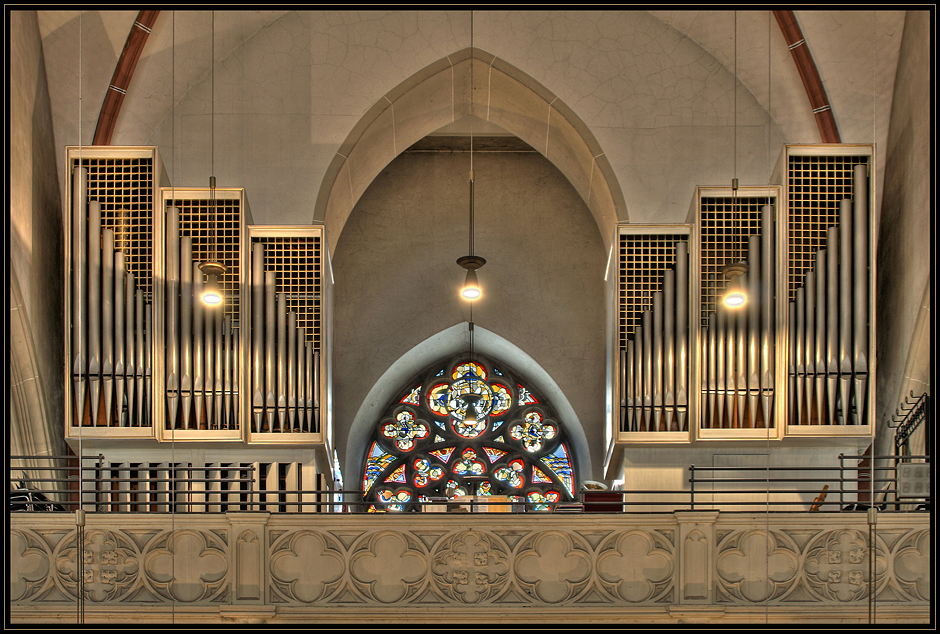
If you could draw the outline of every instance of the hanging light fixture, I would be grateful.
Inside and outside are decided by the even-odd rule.
[[[226,272],[226,267],[218,260],[217,249],[217,214],[216,191],[216,179],[214,175],[214,10],[212,16],[212,38],[210,67],[211,71],[210,120],[210,159],[209,200],[209,211],[211,218],[212,229],[210,234],[211,242],[211,259],[200,264],[200,270],[207,276],[207,281],[203,288],[201,299],[207,306],[219,306],[224,302],[220,281],[221,276]]]
[[[728,282],[723,300],[726,307],[731,308],[739,308],[744,306],[748,300],[747,293],[741,281],[741,277],[748,272],[748,263],[739,255],[736,261],[724,267],[723,274]],[[737,19],[737,12],[734,11],[734,118],[734,177],[732,181],[732,239],[735,250],[740,242],[740,237],[735,229],[735,221],[738,215],[738,189],[737,166],[737,39],[736,35]]]
[[[479,299],[483,294],[477,277],[476,270],[482,267],[487,261],[483,258],[473,254],[474,248],[474,182],[473,159],[473,132],[471,119],[470,138],[470,160],[469,183],[470,189],[469,204],[469,255],[458,258],[457,264],[467,270],[465,280],[460,292],[461,297],[467,300],[472,301]],[[473,12],[471,12],[471,108],[473,99]],[[472,326],[471,328],[471,342],[472,340]]]

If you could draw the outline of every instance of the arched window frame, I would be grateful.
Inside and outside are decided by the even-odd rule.
[[[367,511],[416,511],[422,503],[458,495],[507,495],[514,503],[526,503],[527,510],[550,510],[551,503],[573,501],[576,467],[569,437],[553,407],[531,388],[528,381],[506,366],[479,355],[460,354],[433,365],[400,390],[377,421],[365,451],[362,487]],[[480,396],[480,426],[463,425],[466,404],[461,397],[471,390]],[[469,372],[468,363],[476,364],[477,371]]]

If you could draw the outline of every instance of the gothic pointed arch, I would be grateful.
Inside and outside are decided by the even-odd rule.
[[[537,81],[509,63],[477,48],[468,48],[448,56],[424,68],[384,96],[359,120],[337,152],[323,179],[314,211],[313,221],[325,223],[334,246],[353,207],[373,180],[396,156],[427,135],[447,125],[471,115],[497,125],[523,140],[541,153],[566,176],[590,209],[606,246],[611,239],[615,224],[629,220],[625,202],[611,164],[588,127],[570,108]]]

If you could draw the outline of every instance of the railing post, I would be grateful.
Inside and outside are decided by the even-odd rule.
[[[844,497],[845,484],[844,475],[844,454],[840,453],[838,457],[839,461],[839,471],[840,485],[839,492],[840,502],[839,507],[840,513],[844,508],[845,504]]]
[[[695,510],[695,504],[694,500],[695,492],[695,468],[694,464],[690,466],[690,510]]]

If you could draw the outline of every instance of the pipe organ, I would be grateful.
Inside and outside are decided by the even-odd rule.
[[[677,227],[647,226],[622,227],[618,236],[619,269],[620,393],[620,432],[664,440],[686,440],[689,436],[689,318],[690,312],[689,231],[677,231]]]
[[[71,171],[66,197],[66,272],[66,439],[76,453],[100,452],[119,464],[172,463],[212,475],[225,470],[217,465],[266,464],[264,485],[252,488],[280,500],[302,499],[334,468],[328,414],[331,273],[325,232],[323,226],[253,226],[244,190],[236,188],[170,188],[156,148],[69,147],[66,159]],[[206,306],[200,297],[207,278],[200,265],[213,260],[226,268],[219,280],[224,300],[222,306]],[[184,478],[182,500],[194,492],[208,476]],[[270,504],[272,510],[296,510],[295,505]]]
[[[247,363],[249,369],[250,437],[257,442],[296,442],[306,436],[315,437],[323,433],[321,399],[324,391],[322,349],[323,343],[322,312],[327,300],[327,289],[323,283],[328,270],[328,260],[324,248],[324,235],[320,227],[290,227],[254,226],[249,229],[251,292],[244,318],[250,325],[251,338]]]
[[[153,296],[152,208],[158,188],[165,178],[157,151],[152,148],[67,148],[66,159],[72,179],[66,195],[67,222],[66,269],[66,337],[68,385],[66,392],[66,439],[85,436],[128,437],[153,436],[152,394]]]
[[[698,440],[781,439],[793,436],[871,437],[874,406],[872,211],[872,146],[820,145],[786,147],[768,187],[699,187],[686,225],[621,225],[615,237],[614,295],[616,339],[614,400],[618,405],[612,447],[641,443],[694,442]],[[729,284],[724,267],[743,260],[747,271],[739,278],[749,297],[746,306],[734,310],[721,302]]]
[[[872,211],[872,154],[870,146],[839,146],[836,153],[819,146],[790,146],[777,170],[782,174],[785,168],[789,206],[788,231],[788,310],[791,315],[787,361],[790,389],[787,412],[789,434],[868,434],[872,428],[873,398],[873,302]]]
[[[166,272],[163,293],[166,309],[162,312],[166,354],[162,360],[165,383],[162,418],[164,435],[171,432],[176,439],[208,437],[219,439],[240,438],[239,390],[239,323],[240,291],[245,274],[241,264],[240,240],[252,218],[242,189],[227,188],[205,189],[164,188],[162,192],[164,241],[163,265]],[[226,269],[219,279],[224,301],[221,307],[206,306],[200,299],[206,277],[199,265],[209,261],[219,261]]]
[[[699,321],[700,384],[699,427],[703,436],[722,437],[729,435],[725,430],[771,429],[775,427],[776,327],[776,237],[774,232],[777,201],[776,190],[743,188],[737,193],[700,187],[699,194]],[[739,279],[748,296],[748,302],[741,308],[728,308],[723,301],[729,283],[723,267],[743,260],[747,268]]]

